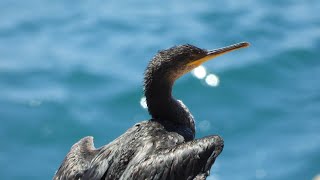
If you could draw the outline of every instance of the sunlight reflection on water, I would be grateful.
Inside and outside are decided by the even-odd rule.
[[[209,74],[205,79],[206,84],[208,84],[210,86],[214,86],[214,87],[219,85],[219,80],[218,76],[217,76],[214,74]]]
[[[146,98],[147,97],[142,97],[140,100],[140,104],[142,108],[147,109],[148,105],[147,107]]]
[[[214,87],[218,86],[220,81],[218,76],[212,73],[208,74],[207,73],[206,68],[204,66],[200,65],[199,67],[195,68],[192,72],[193,76],[199,79],[205,79],[205,83],[210,86]]]
[[[199,79],[203,79],[206,75],[207,74],[206,70],[204,66],[201,65],[199,66],[192,71],[192,73],[195,77]]]

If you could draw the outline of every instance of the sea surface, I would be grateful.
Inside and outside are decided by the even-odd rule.
[[[223,151],[212,168],[209,180],[310,180],[320,173],[320,20],[319,16],[320,0],[295,1],[291,0],[246,0],[238,1],[232,0],[218,1],[172,0],[152,1],[145,0],[131,1],[104,1],[92,0],[88,1],[34,0],[25,1],[9,0],[0,0],[0,179],[8,180],[29,179],[36,180],[51,179],[71,146],[81,138],[89,135],[95,137],[95,146],[99,147],[110,142],[136,123],[151,118],[144,107],[142,82],[143,73],[148,62],[158,51],[176,45],[189,43],[202,48],[211,49],[246,40],[251,43],[250,47],[224,55],[206,63],[197,71],[184,76],[175,83],[174,96],[184,102],[196,118],[197,138],[213,134],[219,134],[224,138],[225,146]]]

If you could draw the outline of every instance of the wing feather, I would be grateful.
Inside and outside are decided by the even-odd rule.
[[[77,179],[82,177],[84,173],[90,165],[90,162],[97,152],[98,151],[94,148],[93,137],[89,136],[83,138],[72,146],[69,152],[66,156],[58,170],[53,178],[53,180],[62,180],[73,179]]]
[[[198,139],[184,143],[168,149],[161,150],[151,155],[140,162],[138,162],[135,164],[131,164],[122,175],[121,179],[192,179],[196,178],[205,177],[209,175],[208,173],[216,158],[221,152],[223,148],[223,141],[221,137],[217,136],[209,136],[204,138]]]

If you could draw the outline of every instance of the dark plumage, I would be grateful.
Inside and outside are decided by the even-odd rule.
[[[122,135],[110,143],[98,149],[93,148],[93,137],[85,137],[75,144],[65,158],[53,179],[113,179],[133,179],[137,180],[142,179],[205,179],[209,174],[210,169],[216,158],[221,152],[223,148],[223,141],[221,137],[217,136],[209,136],[199,139],[194,140],[195,134],[195,128],[193,116],[182,102],[173,98],[171,94],[173,84],[176,79],[208,60],[221,54],[237,49],[248,46],[248,43],[240,43],[231,46],[211,51],[204,50],[191,45],[186,45],[176,46],[166,50],[160,51],[150,62],[145,72],[144,85],[144,89],[149,112],[152,117],[152,119],[138,123],[128,130]]]

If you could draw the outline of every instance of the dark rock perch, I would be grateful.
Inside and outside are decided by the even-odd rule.
[[[240,43],[211,51],[198,48],[191,45],[186,45],[176,46],[166,50],[160,51],[150,62],[145,72],[144,85],[145,94],[149,112],[153,119],[139,123],[135,125],[122,135],[110,143],[98,149],[94,148],[92,137],[85,137],[75,144],[65,158],[53,179],[58,180],[70,179],[93,180],[108,179],[112,180],[119,179],[125,180],[129,179],[138,180],[151,179],[156,180],[177,179],[196,180],[206,179],[215,160],[221,152],[223,148],[223,141],[221,137],[217,136],[209,136],[199,139],[194,139],[195,135],[195,128],[193,116],[184,104],[180,101],[173,98],[171,93],[173,84],[179,77],[195,68],[204,62],[219,55],[241,48],[249,46],[249,43]]]

